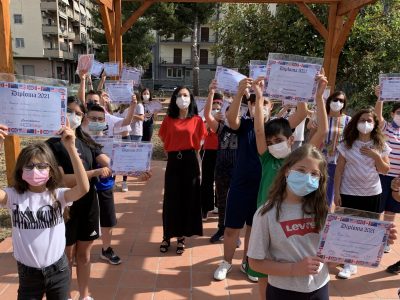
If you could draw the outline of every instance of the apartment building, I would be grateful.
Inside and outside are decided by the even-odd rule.
[[[18,74],[67,80],[71,82],[75,82],[75,72],[77,63],[78,55],[82,53],[93,53],[96,46],[91,39],[91,33],[93,29],[92,15],[91,12],[94,8],[94,2],[91,0],[12,0],[10,4],[10,10],[11,28],[13,47],[15,71]]]

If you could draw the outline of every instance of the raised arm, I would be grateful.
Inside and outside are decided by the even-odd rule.
[[[385,120],[383,116],[383,101],[380,100],[380,87],[379,85],[375,87],[375,94],[377,98],[377,100],[375,106],[375,112],[377,116],[379,121],[379,125],[382,130],[383,126],[384,128]]]
[[[336,206],[341,206],[341,199],[340,192],[341,182],[345,166],[346,162],[345,158],[341,155],[343,154],[339,154],[336,167],[334,178],[334,202]]]
[[[103,88],[104,84],[106,80],[106,74],[103,70],[101,77],[101,79],[97,88],[97,91],[101,91]]]
[[[250,88],[252,84],[253,80],[250,78],[245,78],[240,81],[238,91],[233,100],[227,113],[227,118],[231,129],[236,130],[240,127],[240,109],[241,101],[243,96],[246,92],[246,90]]]
[[[4,141],[5,137],[7,136],[7,132],[8,130],[7,126],[0,124],[0,149],[2,148]],[[7,200],[7,195],[4,190],[0,189],[0,205],[3,206],[6,204]]]
[[[69,128],[64,128],[61,133],[62,137],[61,139],[70,157],[74,172],[74,176],[76,179],[76,185],[71,188],[70,190],[66,191],[64,196],[66,202],[76,201],[86,194],[89,190],[90,186],[89,185],[89,181],[85,170],[77,150],[75,146],[75,135],[73,131]]]
[[[126,116],[122,122],[119,126],[120,127],[127,126],[130,124],[131,124],[137,104],[137,99],[135,94],[132,95],[132,100],[129,107],[128,112]]]
[[[77,96],[80,101],[85,105],[86,105],[86,101],[85,97],[86,93],[86,80],[87,74],[83,71],[79,71],[80,83]]]
[[[288,118],[288,122],[289,122],[291,128],[294,129],[307,117],[308,110],[307,107],[307,103],[303,102],[299,102],[297,105],[296,111]]]
[[[212,80],[212,81],[209,86],[209,91],[207,100],[206,104],[204,108],[204,116],[206,120],[207,124],[212,131],[215,132],[218,130],[219,123],[214,117],[211,113],[212,109],[213,98],[215,93],[216,87],[216,79]]]
[[[326,135],[328,131],[328,119],[326,109],[324,104],[323,95],[326,88],[328,82],[326,78],[323,73],[317,76],[318,84],[316,95],[316,104],[317,124],[318,124],[316,132],[313,135],[309,143],[313,145],[318,148],[322,145],[325,139]]]
[[[254,119],[254,126],[256,138],[257,150],[259,155],[262,155],[268,150],[265,136],[264,119],[264,110],[263,112],[264,105],[264,99],[263,95],[264,87],[264,78],[260,77],[254,82],[253,86],[256,96],[256,103]]]

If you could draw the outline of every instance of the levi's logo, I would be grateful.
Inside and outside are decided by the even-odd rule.
[[[312,218],[307,218],[305,219],[299,219],[281,222],[280,223],[283,230],[287,238],[291,236],[296,235],[303,236],[309,233],[318,233],[317,228],[316,230],[314,219]]]

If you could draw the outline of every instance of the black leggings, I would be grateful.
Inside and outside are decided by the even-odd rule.
[[[215,169],[217,154],[217,150],[204,150],[202,154],[203,155],[202,162],[202,169],[201,192],[201,196],[202,212],[205,213],[214,209],[215,198],[214,187],[214,177]]]
[[[281,289],[275,287],[269,284],[267,288],[266,295],[268,300],[324,300],[329,300],[329,291],[328,287],[329,283],[326,284],[326,285],[312,292],[308,293],[304,293],[293,291]]]

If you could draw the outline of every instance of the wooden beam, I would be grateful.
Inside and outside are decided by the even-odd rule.
[[[104,29],[106,37],[107,43],[112,46],[114,45],[114,40],[113,27],[111,22],[109,10],[105,5],[101,4],[100,5],[100,12]]]
[[[14,72],[12,49],[12,44],[10,22],[10,15],[9,0],[0,0],[0,53],[2,53],[0,56],[0,73],[6,73],[13,74]],[[9,185],[12,185],[13,181],[12,175],[14,170],[15,164],[19,154],[20,150],[20,141],[19,136],[12,135],[7,137],[4,143],[6,166],[7,180]]]
[[[325,41],[328,40],[328,31],[325,27],[319,20],[312,10],[311,10],[307,4],[303,3],[297,3],[298,8],[313,26],[320,34],[323,37]]]
[[[346,41],[353,26],[359,11],[359,9],[353,9],[349,14],[346,22],[340,32],[338,38],[335,43],[335,45],[333,51],[333,55],[339,55]]]
[[[98,5],[104,5],[107,9],[112,10],[113,10],[113,1],[111,0],[98,0],[96,1],[100,4]]]
[[[114,7],[115,17],[114,30],[115,36],[114,34],[115,46],[115,55],[116,61],[120,63],[120,67],[121,69],[123,60],[122,49],[122,35],[121,31],[122,21],[122,0],[114,0]]]
[[[325,73],[329,80],[330,69],[332,54],[333,44],[334,46],[335,32],[336,17],[337,9],[337,4],[331,4],[329,8],[328,23],[328,38],[325,43],[324,56],[324,65]]]
[[[203,2],[210,3],[274,3],[295,4],[299,2],[300,2],[312,4],[326,4],[339,3],[343,0],[157,0],[157,2],[175,2],[196,3],[205,3]],[[122,0],[125,2],[139,2],[142,0]]]
[[[135,11],[124,23],[122,27],[121,33],[123,34],[127,32],[137,20],[140,16],[142,16],[147,9],[156,1],[153,0],[149,0],[142,2],[141,6],[136,10]]]
[[[355,9],[359,9],[362,7],[376,2],[376,0],[342,0],[339,5],[338,10],[338,15],[341,16],[348,14],[351,11]]]

